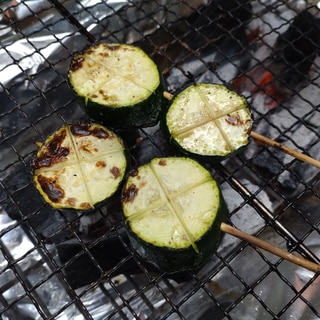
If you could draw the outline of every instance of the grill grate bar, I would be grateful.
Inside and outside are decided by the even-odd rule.
[[[50,1],[54,6],[60,13],[60,14],[68,20],[71,24],[75,26],[80,33],[81,34],[92,44],[96,42],[96,40],[94,36],[89,32],[88,31],[65,7],[64,5],[59,2],[59,0],[50,0]]]
[[[299,89],[288,82],[289,96],[274,109],[263,109],[265,102],[273,97],[273,92],[264,86],[252,69],[266,67],[271,73],[277,71],[269,67],[270,56],[257,54],[261,48],[275,54],[272,42],[290,26],[294,18],[302,9],[295,6],[296,1],[278,1],[198,0],[186,3],[182,1],[113,1],[79,0],[73,1],[39,0],[44,6],[39,8],[35,6],[36,1],[23,0],[0,2],[9,9],[0,13],[0,40],[7,27],[13,36],[1,41],[0,57],[4,56],[7,63],[0,66],[0,75],[9,74],[12,68],[18,75],[0,84],[0,155],[0,219],[4,218],[4,227],[0,224],[0,318],[20,316],[26,300],[38,317],[49,319],[79,317],[87,319],[192,319],[203,320],[202,311],[210,311],[209,318],[220,319],[240,318],[239,314],[262,315],[275,319],[288,319],[296,313],[302,318],[320,317],[320,306],[314,289],[319,283],[319,276],[302,271],[284,261],[226,234],[220,247],[203,269],[175,275],[163,274],[138,259],[130,247],[119,212],[118,200],[97,210],[92,214],[51,209],[43,203],[33,187],[30,163],[36,150],[32,142],[41,141],[60,125],[86,116],[67,84],[68,63],[73,54],[98,41],[115,41],[132,43],[142,47],[155,60],[168,83],[168,90],[173,93],[210,75],[217,82],[229,85],[231,74],[242,75],[253,85],[261,88],[258,93],[249,92],[246,96],[252,104],[257,131],[285,142],[307,154],[317,155],[320,146],[318,98],[320,76],[318,57],[310,71],[311,77]],[[253,219],[251,233],[263,238],[269,237],[314,262],[320,263],[320,259],[315,253],[319,247],[319,176],[304,165],[267,148],[254,147],[250,144],[246,153],[228,159],[219,164],[208,165],[217,176],[231,208],[229,217],[232,224],[240,229],[247,227],[247,219]],[[119,132],[127,143],[133,165],[143,163],[154,157],[172,155],[173,151],[162,134],[161,126],[126,132]],[[55,301],[57,307],[50,305],[42,293],[55,284],[63,301]],[[22,229],[25,242],[18,247],[10,236]],[[269,294],[275,282],[286,293],[274,299]],[[285,179],[298,184],[293,196],[284,184]],[[241,51],[229,52],[228,40]],[[28,11],[27,17],[19,20],[20,8]],[[9,297],[17,286],[24,293]],[[40,268],[46,269],[37,279],[32,278]],[[320,14],[314,6],[311,13],[319,19]],[[37,26],[33,29],[26,29],[29,20]],[[237,60],[247,55],[249,64]],[[276,169],[267,173],[269,161]],[[302,226],[294,229],[295,218]],[[244,35],[249,39],[246,43],[239,35]],[[12,277],[2,282],[8,272]],[[305,76],[296,68],[299,77]],[[320,47],[314,40],[312,45]],[[286,56],[285,63],[290,63]]]
[[[228,172],[227,168],[220,164],[215,164],[214,168],[216,169],[218,173],[222,175],[244,198],[249,203],[254,207],[261,216],[265,219],[267,223],[273,226],[287,241],[287,245],[289,248],[297,250],[302,256],[320,265],[320,259],[308,248],[293,234],[286,228],[277,220],[275,220],[273,214],[255,197],[253,195],[243,184],[232,175]]]

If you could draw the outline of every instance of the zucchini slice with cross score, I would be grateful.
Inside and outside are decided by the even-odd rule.
[[[112,131],[99,124],[86,121],[80,121],[79,123],[67,124],[58,129],[54,134],[50,135],[40,147],[33,162],[34,173],[33,174],[33,179],[35,186],[46,202],[55,208],[85,210],[93,209],[97,204],[105,201],[115,194],[120,187],[126,173],[128,156],[126,148],[121,138]]]
[[[161,270],[169,273],[201,267],[210,257],[219,245],[222,234],[220,230],[220,224],[226,219],[227,209],[220,188],[209,171],[195,160],[185,157],[166,157],[164,158],[155,158],[130,173],[123,188],[121,200],[128,234],[133,248],[142,259],[154,264]]]
[[[87,114],[95,120],[107,126],[126,129],[151,126],[157,123],[164,108],[168,103],[163,96],[165,89],[164,81],[159,71],[157,66],[149,56],[140,48],[132,45],[111,43],[101,43],[91,46],[73,58],[70,65],[68,77],[69,82],[74,91],[82,100]]]
[[[229,89],[222,85],[199,83],[189,87],[180,93],[173,99],[165,116],[163,127],[168,136],[171,143],[182,153],[200,160],[213,160],[220,161],[240,150],[248,144],[249,140],[249,136],[252,126],[252,116],[248,105],[244,97]]]

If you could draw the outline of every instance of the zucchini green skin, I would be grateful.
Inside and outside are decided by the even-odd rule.
[[[174,273],[187,270],[195,270],[204,265],[218,248],[222,238],[223,234],[220,229],[221,223],[226,221],[227,217],[227,208],[225,202],[221,196],[218,219],[217,217],[214,222],[205,234],[195,243],[199,250],[199,254],[194,250],[192,246],[184,249],[175,249],[167,247],[158,247],[143,240],[136,235],[130,228],[130,223],[126,223],[126,228],[132,247],[140,258],[144,261],[147,261],[152,264],[161,271],[168,273]]]
[[[170,105],[166,111],[164,116],[161,120],[161,127],[167,139],[179,155],[191,157],[201,162],[220,162],[244,150],[249,142],[249,134],[251,130],[253,122],[252,114],[245,98],[221,85],[215,84],[210,84],[198,83],[200,84],[192,85],[180,93],[171,100]],[[174,125],[170,123],[170,112],[177,107],[176,103],[182,105],[181,101],[184,99],[184,95],[191,99],[191,90],[200,91],[203,90],[219,90],[227,94],[225,95],[231,94],[235,100],[236,98],[241,106],[239,109],[240,112],[244,111],[244,119],[230,116],[229,127],[232,128],[243,128],[241,134],[246,136],[238,145],[228,148],[228,150],[215,150],[216,146],[212,145],[210,149],[203,152],[197,150],[193,147],[188,148],[182,145],[174,132],[175,130]],[[186,102],[185,110],[180,116],[186,118],[185,122],[188,122],[192,124],[193,118],[192,114],[189,115],[188,105]],[[205,137],[209,143],[217,138],[208,134]],[[197,146],[196,140],[193,146]],[[206,94],[202,93],[200,95],[204,96]],[[235,107],[235,112],[238,111]]]
[[[206,180],[205,185],[210,184],[209,189],[203,189],[211,192],[207,196],[211,199],[215,199],[214,204],[210,201],[210,207],[199,205],[205,198],[192,198],[184,197],[175,202],[174,195],[169,202],[169,207],[175,207],[174,203],[179,203],[191,201],[194,203],[194,207],[187,213],[184,211],[180,211],[182,217],[188,217],[189,221],[194,225],[192,222],[198,216],[201,221],[200,226],[195,229],[190,228],[186,219],[182,222],[194,234],[201,234],[201,236],[194,238],[194,243],[186,242],[181,243],[175,240],[173,234],[166,232],[160,226],[158,230],[149,232],[143,230],[155,230],[161,223],[151,226],[150,224],[163,218],[164,223],[170,230],[176,223],[167,217],[167,212],[166,203],[159,204],[157,197],[146,191],[142,191],[138,188],[145,188],[148,190],[153,186],[151,180],[146,181],[144,174],[138,167],[137,171],[131,174],[134,179],[128,179],[123,191],[122,203],[123,211],[126,221],[126,228],[132,247],[140,258],[156,266],[159,270],[169,273],[174,273],[180,271],[197,269],[207,262],[219,245],[223,234],[220,229],[221,223],[225,221],[227,217],[227,208],[221,190],[208,171],[194,160],[188,158],[172,158],[181,161],[179,164],[183,166],[182,161],[193,161],[198,167],[187,167],[192,170],[200,167],[208,173]],[[182,179],[183,181],[180,186],[174,187],[169,194],[173,194],[176,192],[183,194],[184,183],[188,184],[188,194],[196,194],[200,197],[200,194],[192,188],[187,180]],[[205,207],[206,217],[210,209],[210,216],[213,214],[214,218],[210,218],[210,222],[206,219],[203,220],[202,216]],[[132,203],[139,192],[142,192],[139,202],[142,201],[143,205]],[[171,158],[154,159],[149,162],[154,163],[158,161],[170,161]],[[180,171],[178,175],[189,175],[190,171],[186,172]],[[160,186],[164,180],[158,176]],[[199,209],[201,213],[201,219],[199,213],[193,212]],[[182,234],[174,227],[175,233]],[[133,225],[138,221],[134,219],[138,219],[139,226]],[[125,207],[127,202],[130,202],[129,207]],[[140,217],[145,221],[140,224]],[[164,179],[171,175],[169,171],[168,176],[163,176]],[[151,201],[151,207],[148,206],[149,201]],[[160,234],[159,238],[153,234]],[[137,211],[132,214],[132,209]],[[145,199],[154,199],[154,201]],[[148,166],[148,164],[141,167]]]
[[[158,122],[162,115],[162,113],[168,103],[162,94],[166,89],[165,83],[161,73],[157,66],[147,54],[139,48],[131,45],[110,43],[100,43],[89,47],[79,54],[74,56],[70,64],[68,75],[68,81],[70,86],[74,92],[79,98],[87,114],[93,119],[109,127],[122,129],[146,127],[154,125]]]
[[[99,104],[80,96],[82,103],[87,114],[93,119],[107,126],[120,129],[137,128],[153,126],[162,118],[164,110],[165,110],[169,102],[163,97],[163,93],[166,89],[162,80],[157,89],[153,92],[150,95],[147,99],[133,105],[128,105],[119,107],[107,106]]]
[[[167,128],[167,126],[162,124],[162,129],[167,139],[170,143],[170,144],[173,148],[175,153],[180,156],[185,156],[193,158],[202,163],[220,163],[220,162],[228,159],[237,154],[239,154],[244,151],[247,146],[249,142],[234,150],[230,152],[226,155],[221,156],[219,155],[206,155],[193,152],[189,151],[185,149],[174,139],[170,133]]]

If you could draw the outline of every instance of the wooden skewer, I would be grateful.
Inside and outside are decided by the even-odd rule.
[[[163,92],[163,97],[166,99],[170,101],[174,96],[174,95],[166,91]]]
[[[304,258],[294,254],[290,253],[290,252],[275,246],[265,241],[253,236],[246,233],[227,224],[222,223],[220,229],[225,233],[227,233],[252,244],[257,247],[261,248],[286,260],[296,264],[316,273],[320,271],[320,265],[310,261]],[[310,164],[319,168],[320,168],[320,161],[299,152],[271,139],[257,133],[251,130],[250,136],[254,139],[262,142],[267,145],[286,153],[302,161]],[[162,93],[166,99],[170,100],[173,98],[173,94],[167,92]]]
[[[317,160],[311,157],[301,153],[269,138],[268,138],[253,131],[251,131],[250,136],[254,139],[262,142],[267,145],[279,150],[296,158],[302,161],[312,165],[318,168],[320,168],[320,161]]]
[[[225,233],[227,233],[240,239],[249,242],[255,246],[265,250],[282,258],[295,264],[303,267],[307,269],[316,273],[320,272],[320,265],[310,261],[304,258],[294,254],[290,253],[290,252],[273,245],[267,242],[244,232],[225,223],[222,223],[220,229]]]
[[[298,256],[258,238],[244,232],[229,225],[223,222],[220,227],[221,231],[222,231],[243,240],[248,242],[255,246],[265,250],[295,264],[303,267],[307,269],[316,273],[320,271],[320,265],[310,261],[302,257]],[[267,145],[280,150],[302,161],[310,164],[320,168],[320,161],[301,153],[286,146],[282,144],[257,133],[251,130],[250,136],[254,139],[262,142]],[[171,100],[173,97],[172,93],[167,92],[162,93],[166,99]]]

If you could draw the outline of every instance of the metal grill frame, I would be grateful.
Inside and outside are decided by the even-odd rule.
[[[74,1],[81,10],[70,13],[67,8],[68,1],[49,0],[44,10],[52,10],[59,16],[54,25],[47,25],[41,19],[41,12],[30,11],[41,27],[26,35],[13,20],[11,24],[20,39],[24,39],[28,45],[34,48],[33,55],[39,55],[43,61],[35,73],[22,67],[28,57],[16,58],[11,49],[14,43],[1,44],[1,48],[12,59],[12,63],[0,70],[4,72],[8,67],[18,67],[25,76],[25,83],[12,81],[10,86],[0,83],[2,103],[7,103],[5,111],[0,111],[0,152],[8,151],[15,160],[0,167],[0,207],[11,208],[10,220],[4,229],[0,227],[0,245],[1,253],[0,278],[5,279],[9,273],[10,281],[0,282],[0,318],[14,318],[17,306],[24,300],[34,306],[34,314],[43,319],[57,319],[73,307],[75,315],[88,319],[95,319],[92,307],[86,301],[98,291],[103,298],[99,305],[110,302],[114,310],[104,310],[104,317],[108,319],[140,319],[157,313],[157,319],[187,319],[187,304],[201,293],[218,311],[217,319],[232,319],[234,311],[239,304],[246,303],[248,296],[252,296],[271,319],[280,319],[298,299],[302,301],[316,317],[320,317],[320,311],[303,295],[317,280],[316,274],[298,290],[293,283],[282,274],[282,267],[286,263],[281,259],[273,258],[247,243],[239,242],[227,256],[218,251],[208,264],[213,266],[208,274],[187,272],[189,286],[179,285],[165,274],[151,272],[135,255],[122,236],[123,222],[119,221],[117,215],[110,217],[110,206],[97,209],[96,214],[106,230],[88,243],[78,228],[79,222],[83,215],[48,208],[36,194],[31,181],[32,173],[30,165],[36,149],[32,142],[18,143],[28,132],[41,141],[59,126],[77,117],[84,116],[74,96],[63,97],[63,105],[56,106],[54,96],[67,85],[66,78],[67,70],[61,68],[74,54],[85,46],[101,40],[124,41],[127,29],[133,28],[140,39],[135,42],[141,45],[156,62],[163,60],[162,70],[165,77],[173,67],[178,67],[190,57],[198,56],[202,48],[197,50],[184,46],[184,34],[174,34],[171,27],[178,23],[187,24],[188,28],[201,36],[201,32],[184,18],[177,15],[170,5],[163,5],[158,1],[154,1],[159,8],[152,14],[146,12],[141,3],[129,2],[127,6],[117,10],[104,1],[98,4],[113,12],[109,17],[96,21],[96,31],[93,35],[79,20],[81,14],[90,15],[94,7],[83,7],[80,1]],[[209,166],[220,184],[227,184],[244,200],[230,213],[230,218],[246,206],[251,206],[266,224],[254,235],[261,237],[272,228],[289,250],[319,263],[319,258],[303,243],[314,232],[319,232],[319,221],[314,222],[305,216],[299,202],[309,192],[315,197],[320,199],[320,195],[314,187],[319,183],[319,176],[307,182],[297,177],[301,186],[294,198],[280,192],[274,184],[281,174],[288,171],[295,175],[291,168],[298,161],[294,159],[284,165],[278,175],[267,178],[251,166],[251,162],[240,154],[229,161]],[[271,275],[275,275],[293,291],[291,299],[284,304],[281,310],[274,311],[254,290]],[[110,269],[106,271],[97,260],[91,251],[111,235],[116,237],[128,255]],[[100,274],[98,278],[80,288],[74,288],[69,282],[66,269],[84,256],[90,260],[94,269]],[[233,298],[233,302],[226,306],[216,296],[217,288],[211,289],[211,285],[223,270],[227,270],[242,286],[241,295]],[[261,277],[250,283],[238,272],[235,263],[238,257],[248,253],[260,256],[265,266],[265,270]],[[47,47],[37,47],[33,42],[35,36],[44,29],[52,36],[65,52],[64,60],[48,61],[42,52]],[[57,241],[66,238],[74,239],[79,249],[66,263],[61,263],[51,250]],[[62,287],[68,300],[53,311],[42,298],[49,282]],[[310,226],[309,230],[298,237],[287,228],[282,219],[289,207]],[[148,146],[152,146],[157,154],[165,156],[167,149],[157,142],[157,136],[162,134],[158,127],[149,129],[140,129],[136,133]],[[28,250],[22,253],[10,252],[6,240],[11,234],[20,231],[30,242]],[[44,237],[35,226],[35,222],[51,214],[61,222],[61,229],[47,230],[48,236]],[[266,189],[282,204],[276,214],[270,211],[259,198],[259,193]],[[255,175],[261,187],[253,193],[246,187],[238,176],[243,171]],[[137,275],[125,274],[126,289],[118,281],[118,271],[127,263],[133,263],[141,272]],[[50,30],[63,21],[74,27],[74,34],[70,34],[58,39]],[[145,145],[132,139],[128,143],[132,156],[132,163],[138,162],[139,154]],[[101,31],[108,27],[108,22],[114,15],[124,23],[118,30],[107,33]],[[166,51],[170,45],[183,47],[185,54],[178,61]],[[38,117],[33,118],[28,106],[36,100],[46,110]],[[138,27],[144,19],[155,23],[158,28],[147,34]],[[42,84],[43,72],[56,72],[56,83]],[[133,21],[127,20],[126,11],[138,7],[142,16]],[[152,16],[165,11],[172,19],[170,23],[160,23]],[[155,306],[150,297],[150,290],[156,291],[163,301],[161,306]],[[29,280],[29,275],[44,267],[44,278]],[[6,293],[16,285],[18,296],[8,302]],[[268,6],[268,2],[258,1],[266,10],[278,10],[276,5]],[[156,33],[166,34],[171,41],[161,43],[162,39],[155,37]],[[5,126],[7,118],[12,118],[16,113],[17,123]],[[279,132],[279,136],[288,138],[296,148],[302,148],[288,137],[286,132]],[[33,262],[26,270],[20,267],[27,258]],[[17,92],[25,88],[27,94],[23,102]],[[194,74],[184,73],[190,83],[195,81]],[[7,171],[11,173],[14,168],[15,177],[9,179],[4,175]],[[189,10],[203,16],[201,7],[196,10],[190,6]],[[143,305],[142,310],[137,309],[135,302],[139,300]],[[70,47],[72,37],[81,40]],[[42,260],[32,261],[33,255],[40,255]],[[215,67],[203,61],[209,70]],[[270,122],[265,115],[260,114],[261,119]],[[254,41],[264,41],[264,34]],[[205,17],[211,24],[215,21],[209,17]],[[310,114],[317,109],[312,104]],[[21,201],[27,201],[22,211]],[[275,154],[270,152],[270,157],[275,158]],[[244,48],[255,59],[248,48]],[[261,152],[269,152],[266,147]],[[315,78],[311,82],[317,85]],[[300,95],[296,90],[293,95]],[[300,122],[305,120],[296,118]]]

